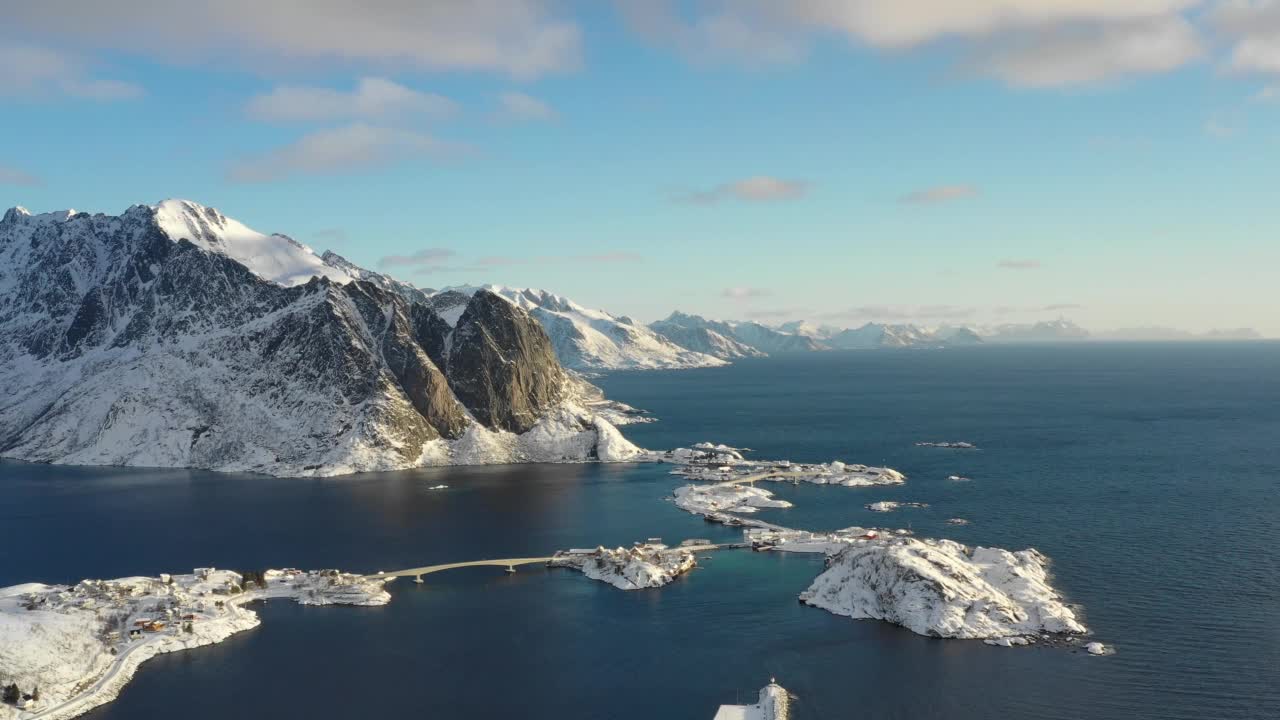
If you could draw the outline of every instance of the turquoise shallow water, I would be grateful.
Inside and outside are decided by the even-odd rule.
[[[717,554],[688,576],[661,590],[627,594],[568,572],[526,568],[512,577],[483,567],[436,575],[426,586],[393,585],[394,602],[383,608],[304,608],[278,602],[261,606],[264,625],[218,646],[149,661],[117,701],[87,718],[157,718],[182,703],[187,717],[359,717],[710,718],[718,704],[748,697],[773,674],[798,695],[798,718],[961,718],[1280,718],[1280,492],[1280,344],[1105,345],[809,355],[744,362],[725,369],[613,375],[599,380],[611,396],[652,410],[662,421],[624,430],[648,447],[670,447],[706,439],[753,447],[759,457],[885,463],[909,474],[908,484],[888,490],[769,485],[797,507],[761,514],[786,526],[828,529],[857,524],[908,524],[918,533],[1016,549],[1033,545],[1053,557],[1056,583],[1084,612],[1098,639],[1117,646],[1117,655],[1099,659],[1060,649],[996,649],[972,642],[930,640],[881,623],[852,621],[799,605],[795,597],[821,569],[820,558],[739,552]],[[290,480],[199,472],[59,467],[0,463],[0,584],[158,573],[200,565],[336,567],[373,570],[471,558],[538,554],[571,546],[626,543],[649,536],[734,538],[737,534],[684,513],[663,500],[678,483],[660,466],[532,466],[387,473],[323,480]],[[931,506],[880,516],[862,508],[874,500],[919,500]],[[914,446],[920,440],[969,440],[982,449],[962,452]],[[973,522],[961,528],[944,523],[957,515]]]

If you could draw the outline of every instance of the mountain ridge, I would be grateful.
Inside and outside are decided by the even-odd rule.
[[[37,215],[11,209],[0,223],[0,384],[15,389],[0,401],[0,456],[47,462],[188,467],[287,475],[325,475],[436,464],[623,459],[637,452],[610,424],[579,402],[595,397],[588,386],[563,371],[540,324],[521,309],[488,291],[475,293],[453,327],[428,307],[388,288],[328,266],[302,280],[301,273],[324,263],[310,249],[283,236],[256,233],[195,202],[170,201],[157,206],[134,205],[119,216],[68,212]]]

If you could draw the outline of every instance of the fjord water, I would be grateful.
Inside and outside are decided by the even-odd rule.
[[[746,361],[722,369],[615,374],[598,380],[611,397],[651,410],[661,421],[624,429],[640,445],[662,449],[707,440],[751,447],[757,457],[887,464],[908,473],[907,485],[890,489],[765,485],[797,506],[760,515],[793,528],[831,529],[855,525],[909,526],[919,534],[1016,549],[1036,547],[1054,559],[1055,584],[1082,610],[1097,639],[1117,648],[1115,656],[1097,657],[1062,648],[1000,649],[974,642],[927,639],[883,623],[851,620],[797,604],[796,596],[822,568],[822,558],[739,551],[718,553],[666,589],[626,593],[566,571],[525,568],[513,576],[479,567],[430,576],[425,586],[394,582],[390,606],[305,608],[278,602],[258,606],[264,625],[219,645],[148,661],[117,700],[86,718],[192,717],[711,718],[718,704],[748,698],[772,675],[798,695],[797,718],[1280,718],[1280,343],[1243,344],[1116,344],[814,354]],[[678,484],[665,466],[536,466],[427,470],[311,480],[180,471],[57,467],[0,463],[0,584],[160,573],[203,565],[234,568],[329,567],[368,571],[468,559],[529,556],[569,547],[626,544],[649,536],[733,539],[738,534],[684,513],[664,500]],[[931,506],[877,515],[862,506],[877,500],[921,501]],[[916,441],[974,441],[974,452],[917,447]]]

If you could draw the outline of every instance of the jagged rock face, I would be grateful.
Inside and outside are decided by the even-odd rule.
[[[566,379],[540,326],[522,310],[486,292],[469,299],[455,329],[435,311],[383,277],[346,264],[299,283],[296,278],[320,260],[308,249],[280,236],[263,236],[204,207],[163,203],[157,207],[135,206],[118,217],[67,213],[36,216],[13,209],[0,222],[0,388],[0,453],[10,457],[67,463],[198,467],[292,475],[411,467],[422,462],[451,462],[451,450],[437,442],[464,438],[478,422],[485,431],[529,431],[566,397]],[[194,242],[173,237],[166,225],[200,229]],[[552,425],[577,432],[594,427],[588,417]],[[182,222],[174,213],[192,207],[193,218]],[[289,283],[268,279],[277,268]],[[221,253],[221,246],[236,250],[238,258]]]
[[[418,326],[413,322],[414,306],[403,303],[403,296],[364,281],[357,281],[342,287],[361,312],[361,317],[372,336],[381,338],[380,350],[387,369],[415,409],[439,435],[452,439],[460,437],[467,424],[466,414],[450,390],[448,381],[426,349],[418,340]]]
[[[454,329],[448,353],[448,376],[454,393],[479,421],[489,427],[521,433],[531,429],[541,415],[561,400],[565,379],[549,340],[539,324],[523,310],[490,292],[482,290],[474,294]]]
[[[326,265],[341,271],[351,278],[374,284],[383,290],[397,294],[410,303],[428,303],[429,292],[415,287],[405,282],[397,280],[387,275],[367,270],[356,265],[340,255],[331,251],[325,251],[320,257],[321,261]]]

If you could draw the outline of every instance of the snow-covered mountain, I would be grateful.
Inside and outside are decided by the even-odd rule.
[[[407,291],[316,253],[284,236],[260,234],[210,208],[184,201],[166,201],[154,206],[133,206],[117,217],[69,211],[36,215],[14,207],[0,221],[0,388],[0,455],[28,460],[83,464],[192,467],[289,475],[326,474],[455,463],[621,459],[637,452],[610,424],[585,407],[594,389],[563,372],[544,330],[524,309],[488,291],[475,291],[449,320]]]
[[[847,329],[828,337],[826,342],[837,350],[871,350],[883,347],[944,347],[962,345],[971,345],[982,342],[982,338],[965,328],[957,328],[952,331],[943,333],[914,325],[891,325],[875,323],[866,323],[863,327]]]
[[[754,322],[736,322],[709,320],[697,315],[691,315],[676,311],[665,319],[650,324],[649,328],[672,341],[690,348],[725,359],[795,352],[802,352],[826,349],[823,344],[808,336],[789,333]]]
[[[753,322],[716,321],[675,311],[665,320],[652,323],[650,327],[677,343],[724,358],[743,357],[752,354],[771,354],[812,351],[893,348],[933,348],[977,344],[983,341],[977,334],[966,328],[942,328],[934,330],[907,324],[899,325],[868,323],[858,328],[844,329],[828,325],[819,325],[806,321],[792,321],[773,327]],[[718,352],[715,342],[730,342],[755,353]]]
[[[988,328],[976,329],[985,341],[995,343],[1054,342],[1065,341],[1087,340],[1091,337],[1089,332],[1070,320],[1060,319],[1051,321],[1043,321],[1032,324],[1006,324]]]
[[[445,298],[450,296],[465,297],[480,289],[488,290],[510,301],[525,310],[542,324],[562,365],[579,370],[658,369],[709,367],[726,364],[719,357],[682,346],[625,316],[615,316],[602,310],[591,310],[562,296],[536,289],[522,289],[493,285],[479,287],[447,288],[436,295],[440,304],[446,304]]]

